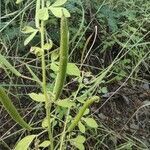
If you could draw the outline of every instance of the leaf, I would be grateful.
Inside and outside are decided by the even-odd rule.
[[[24,42],[24,46],[25,46],[33,39],[37,32],[38,31],[33,32],[32,34],[26,38]]]
[[[50,141],[48,140],[43,141],[40,145],[39,143],[39,147],[41,147],[45,148],[49,146],[50,145]]]
[[[52,62],[51,65],[50,69],[54,71],[56,73],[57,73],[59,69],[58,65],[54,62]]]
[[[48,126],[48,119],[45,117],[42,122],[42,126],[43,128],[47,128]]]
[[[109,29],[113,32],[116,32],[118,29],[118,25],[117,27],[118,20],[117,20],[120,16],[120,14],[111,9],[108,5],[106,5],[102,7],[100,11],[106,18],[108,22]]]
[[[75,63],[68,63],[67,66],[67,74],[72,76],[76,76],[79,77],[80,75],[80,71],[78,67],[77,67]]]
[[[60,7],[54,7],[50,6],[49,9],[56,17],[61,18],[63,14],[61,13],[63,12],[65,17],[70,17],[70,13],[69,12],[66,8]]]
[[[81,123],[83,122],[79,121],[78,126],[79,130],[83,133],[85,133],[85,126]]]
[[[85,148],[83,144],[85,141],[86,140],[84,136],[79,135],[75,138],[70,140],[71,145],[73,145],[79,149],[80,150],[84,150]]]
[[[79,77],[80,75],[80,71],[78,67],[73,63],[68,63],[67,66],[67,72],[66,70],[67,75],[74,76],[75,76]],[[59,69],[58,64],[58,62],[52,62],[51,65],[51,69],[55,72],[57,73]],[[54,59],[52,60],[57,59],[58,55],[55,53],[56,54],[52,56],[54,57],[50,59]]]
[[[50,39],[50,43],[46,43],[43,48],[45,50],[50,50],[52,48],[53,44],[51,40]]]
[[[38,30],[33,28],[30,26],[26,26],[20,31],[25,34],[32,33],[38,31]]]
[[[82,120],[84,120],[87,125],[92,128],[97,128],[98,126],[97,122],[92,118],[82,118]]]
[[[21,3],[23,0],[17,0],[16,3],[17,4]]]
[[[108,24],[110,29],[113,33],[117,31],[118,29],[117,20],[114,18],[108,18],[107,21],[108,19]]]
[[[5,89],[0,86],[0,102],[2,103],[6,110],[12,118],[12,119],[18,123],[19,125],[28,130],[32,130],[32,127],[31,129],[30,125],[27,124],[20,115],[15,107],[8,96],[7,95],[5,91]]]
[[[50,6],[60,6],[66,3],[68,1],[66,0],[55,0],[57,1]]]
[[[82,143],[82,145],[85,141],[87,139],[83,136],[79,135],[77,137],[72,140],[77,143]]]
[[[38,47],[31,47],[30,50],[30,52],[38,56],[41,56],[43,51],[42,48]]]
[[[68,108],[72,108],[70,107],[75,106],[75,103],[69,100],[69,99],[66,99],[62,100],[58,100],[56,103],[57,105],[63,107]]]
[[[89,114],[90,111],[89,108],[87,108],[84,113],[83,116],[84,114],[84,116]]]
[[[5,57],[0,54],[0,64],[1,66],[0,67],[4,66],[3,65],[7,68],[13,73],[17,76],[21,76],[21,74],[8,62],[5,58]]]
[[[51,61],[53,62],[57,60],[59,56],[59,51],[58,50],[54,50],[51,55]]]
[[[42,122],[42,126],[43,128],[47,128],[48,126],[48,119],[45,117]],[[57,123],[55,122],[55,118],[51,118],[51,123],[55,123],[53,124]]]
[[[25,137],[21,140],[20,140],[18,144],[16,145],[15,150],[28,150],[29,147],[32,142],[36,136],[37,135],[30,135]]]
[[[105,94],[108,93],[107,87],[103,87],[102,89],[101,87],[101,92]]]
[[[48,8],[44,7],[46,8],[39,9],[37,13],[37,17],[41,20],[45,21],[48,20],[49,17]]]
[[[39,94],[33,93],[27,94],[31,97],[29,98],[33,98],[31,99],[37,102],[45,102],[45,96],[44,95],[40,93]]]

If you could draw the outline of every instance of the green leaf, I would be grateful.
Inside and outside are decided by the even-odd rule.
[[[30,52],[38,56],[41,56],[43,51],[42,48],[38,47],[31,47],[30,50]]]
[[[49,146],[50,145],[50,141],[46,140],[44,141],[40,144],[39,143],[39,147],[41,147],[45,148]]]
[[[50,50],[52,48],[53,44],[53,43],[50,39],[50,43],[46,43],[43,48],[45,50]]]
[[[107,87],[103,87],[102,89],[101,87],[101,92],[105,94],[108,93]]]
[[[75,76],[79,77],[80,75],[80,71],[78,67],[73,63],[68,63],[67,66],[67,73],[66,71],[67,75],[73,76]],[[52,62],[51,65],[51,69],[56,73],[57,73],[59,69],[58,64],[58,62]],[[57,53],[54,53],[53,56],[54,57],[50,56],[52,57],[51,59],[55,60],[55,59],[59,58],[58,57]]]
[[[60,6],[66,3],[68,1],[66,0],[55,0],[57,1],[50,6]]]
[[[43,128],[47,128],[48,126],[48,119],[45,117],[42,122],[42,126]],[[55,120],[55,118],[52,118],[51,121],[51,123],[56,123]]]
[[[83,133],[85,133],[85,126],[81,123],[83,122],[79,121],[78,126],[79,130]]]
[[[45,117],[42,122],[42,126],[43,128],[47,128],[48,126],[48,119]]]
[[[58,100],[56,103],[57,105],[63,107],[68,108],[72,108],[70,107],[75,106],[75,103],[69,100],[69,99],[66,99],[62,100]]]
[[[56,73],[57,73],[59,69],[58,65],[54,62],[52,62],[50,68],[52,70]]]
[[[113,33],[117,31],[118,29],[117,23],[116,19],[112,18],[108,18],[107,21],[108,19],[108,24],[110,29]]]
[[[20,115],[15,107],[8,96],[5,91],[5,89],[0,86],[0,102],[2,103],[6,110],[12,118],[12,119],[18,123],[19,125],[28,130],[32,130],[32,127],[31,129],[30,125],[27,124]]]
[[[1,67],[5,66],[7,68],[13,73],[17,76],[21,76],[21,74],[8,62],[5,58],[5,57],[0,54],[0,66],[1,64],[0,68]]]
[[[16,3],[17,4],[21,3],[23,0],[17,0]]]
[[[32,33],[38,31],[38,30],[33,28],[30,26],[26,26],[20,31],[25,34]]]
[[[16,145],[15,150],[28,150],[29,147],[32,142],[36,136],[37,135],[30,135],[25,137],[21,140],[20,140],[18,144]]]
[[[45,21],[48,20],[49,17],[48,8],[44,7],[46,8],[39,9],[37,13],[37,17],[41,20]]]
[[[82,145],[85,141],[87,139],[83,136],[79,135],[74,139],[72,140],[77,143],[82,143]]]
[[[69,12],[66,8],[60,7],[54,7],[50,6],[49,9],[56,17],[61,18],[63,14],[61,13],[63,12],[65,17],[70,17],[70,13]]]
[[[89,114],[90,111],[89,108],[87,108],[84,113],[83,116],[84,114],[84,116]]]
[[[37,32],[36,30],[35,32],[34,32],[29,36],[25,39],[24,44],[25,46],[33,39]]]
[[[44,95],[40,93],[39,94],[33,93],[27,94],[31,97],[29,98],[33,98],[31,99],[37,102],[45,102],[45,96]]]
[[[68,63],[67,66],[67,74],[72,76],[76,76],[79,77],[80,75],[80,71],[78,67],[77,67],[75,63]]]
[[[82,120],[84,120],[87,125],[92,128],[97,128],[98,126],[97,122],[92,118],[82,118]]]
[[[86,140],[84,136],[79,135],[75,138],[70,140],[71,145],[73,145],[79,149],[80,150],[84,150],[85,148],[83,144],[85,141]]]
[[[101,9],[100,11],[106,18],[108,22],[109,29],[113,32],[116,32],[118,29],[117,22],[118,24],[118,19],[120,16],[119,17],[120,14],[111,9],[108,5],[104,5]]]
[[[59,57],[59,51],[58,50],[54,50],[51,55],[51,60],[52,62],[56,61]]]

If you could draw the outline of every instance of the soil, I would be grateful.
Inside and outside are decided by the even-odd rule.
[[[150,148],[150,96],[150,91],[148,83],[147,85],[144,84],[140,86],[130,86],[126,84],[124,87],[122,87],[116,94],[115,92],[120,86],[121,85],[116,86],[110,85],[109,90],[110,88],[110,92],[103,96],[100,106],[96,105],[92,108],[93,113],[97,115],[98,120],[107,127],[108,127],[114,131],[121,136],[125,134],[125,135],[129,135],[129,137],[135,137],[144,143]],[[111,98],[109,96],[113,95]]]

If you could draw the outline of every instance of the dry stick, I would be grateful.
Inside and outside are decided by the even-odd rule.
[[[60,46],[59,65],[59,70],[57,75],[55,84],[53,92],[54,96],[54,101],[56,101],[59,97],[62,91],[66,76],[67,65],[68,61],[68,56],[69,42],[68,27],[67,23],[67,19],[64,15],[63,13],[61,20],[61,25],[60,29],[61,28],[60,32],[61,32]]]
[[[97,26],[95,26],[95,33],[94,38],[92,44],[85,57],[83,61],[82,60],[81,69],[82,67],[82,63],[83,65],[88,56],[94,45],[96,41],[97,33]]]
[[[81,69],[83,65],[82,64],[84,63],[83,59],[84,61],[84,57],[86,49],[93,35],[93,32],[88,38],[86,41],[82,51],[81,60],[80,59],[81,64],[80,69]]]

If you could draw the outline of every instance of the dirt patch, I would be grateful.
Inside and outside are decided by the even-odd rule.
[[[137,138],[147,145],[149,148],[150,144],[150,94],[150,89],[142,87],[143,86],[136,86],[134,87],[127,85],[122,88],[115,94],[113,93],[118,89],[119,85],[117,86],[113,86],[111,84],[109,88],[111,92],[103,96],[102,102],[99,106],[95,105],[92,109],[92,110],[99,120],[101,122],[106,126],[108,127],[120,135],[124,133]],[[108,99],[112,94],[114,94],[112,98]]]

